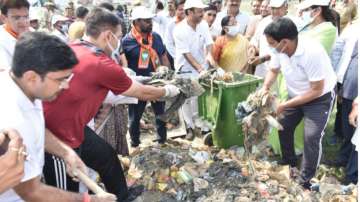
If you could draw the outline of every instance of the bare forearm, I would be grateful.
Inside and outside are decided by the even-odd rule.
[[[14,188],[15,191],[23,200],[31,202],[38,202],[59,201],[79,202],[83,201],[83,195],[64,191],[60,189],[50,186],[44,184],[40,182],[40,176],[35,178],[21,183],[15,187]]]
[[[138,93],[137,94],[137,98],[140,100],[156,100],[164,96],[165,94],[165,89],[157,87],[155,87],[148,85],[143,85],[140,89]]]
[[[162,57],[162,65],[168,67],[170,67],[171,66],[168,58],[166,54],[166,52]]]
[[[40,184],[38,189],[34,190],[35,191],[28,195],[27,194],[25,198],[24,196],[25,201],[34,202],[39,202],[58,201],[79,202],[83,202],[83,196],[84,195],[75,193],[63,191],[63,190],[43,184]]]
[[[185,59],[191,64],[196,71],[200,72],[204,69],[201,68],[203,68],[190,53],[185,53],[187,54],[184,54]]]
[[[289,108],[294,107],[305,104],[317,98],[321,95],[322,91],[322,89],[320,90],[314,90],[312,89],[302,95],[297,96],[283,103],[284,107]]]
[[[64,158],[68,153],[71,148],[55,136],[50,130],[46,129],[45,134],[45,149],[47,152],[62,158]]]
[[[266,75],[265,80],[263,86],[263,88],[266,88],[264,89],[269,90],[276,79],[278,74],[278,71],[276,70],[271,70],[273,69],[269,70],[267,74]]]

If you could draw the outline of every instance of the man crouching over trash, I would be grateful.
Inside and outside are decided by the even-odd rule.
[[[296,127],[304,117],[305,128],[304,135],[304,152],[301,167],[300,176],[295,176],[295,181],[306,189],[310,189],[311,185],[310,180],[314,175],[319,164],[322,152],[322,148],[321,141],[332,109],[334,98],[334,89],[336,82],[336,76],[332,68],[330,60],[325,50],[318,42],[307,39],[299,38],[297,28],[293,22],[287,18],[280,18],[267,26],[264,33],[269,44],[272,48],[271,61],[269,65],[270,69],[267,74],[264,83],[263,90],[269,90],[280,71],[283,73],[286,83],[289,96],[287,101],[280,103],[277,109],[277,113],[282,115],[279,121],[284,129],[279,134],[282,154],[282,159],[278,164],[289,165],[292,167],[296,167],[296,157],[294,147],[294,131]]]

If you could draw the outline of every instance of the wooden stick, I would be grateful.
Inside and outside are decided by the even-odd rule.
[[[75,176],[82,182],[93,192],[97,195],[103,194],[107,194],[107,192],[106,192],[99,186],[89,177],[83,173],[83,172],[78,169],[76,169],[73,171]]]

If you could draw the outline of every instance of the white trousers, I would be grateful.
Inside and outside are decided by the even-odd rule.
[[[187,99],[180,109],[179,112],[179,113],[184,119],[186,126],[186,128],[190,128],[194,129],[195,127],[195,120],[197,119],[198,115],[198,108],[197,97],[192,97],[188,99]]]

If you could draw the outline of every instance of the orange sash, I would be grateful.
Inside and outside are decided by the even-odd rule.
[[[182,19],[177,16],[175,16],[175,24],[181,23],[180,22],[184,19]]]
[[[11,35],[15,38],[18,39],[19,35],[19,34],[12,30],[10,26],[7,24],[5,24],[4,27],[5,30]]]
[[[138,68],[141,69],[147,69],[150,61],[152,62],[154,70],[160,65],[159,57],[157,53],[152,47],[153,41],[153,37],[151,33],[150,34],[149,33],[147,38],[148,44],[143,44],[143,39],[141,35],[135,28],[136,27],[132,27],[131,32],[132,36],[136,39],[137,43],[140,44],[140,52],[138,62]]]

